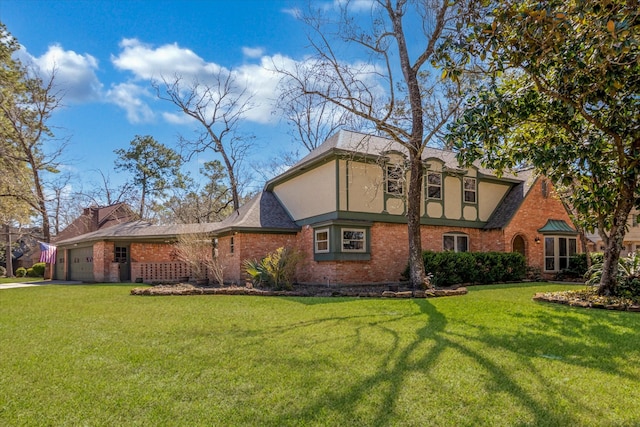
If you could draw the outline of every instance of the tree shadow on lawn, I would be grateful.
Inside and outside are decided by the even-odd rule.
[[[477,336],[452,335],[445,330],[449,321],[429,300],[412,300],[420,308],[420,313],[408,315],[401,318],[426,315],[429,320],[416,331],[415,338],[409,344],[403,347],[395,329],[385,323],[400,320],[397,318],[370,323],[366,327],[374,326],[393,336],[392,342],[374,374],[354,383],[345,382],[343,387],[330,391],[315,401],[302,407],[292,406],[288,413],[274,413],[276,424],[284,423],[288,420],[314,420],[328,408],[345,414],[356,413],[373,389],[378,393],[384,390],[381,404],[372,407],[373,412],[367,412],[366,425],[392,425],[398,410],[398,399],[412,374],[428,375],[435,382],[436,375],[432,370],[437,360],[444,357],[443,352],[453,349],[480,365],[487,377],[485,389],[491,393],[508,395],[531,414],[533,425],[573,425],[577,422],[569,413],[563,414],[548,407],[555,397],[554,386],[542,384],[541,398],[533,395],[522,385],[522,380],[500,365],[495,359],[473,348],[476,343],[501,348],[517,356],[525,340],[528,346],[569,346],[562,334],[540,333],[532,337],[522,334],[515,337],[497,334],[493,331],[478,329]],[[551,311],[551,318],[542,323],[545,327],[566,329],[572,327],[561,325],[566,313]],[[470,425],[486,423],[479,413],[475,415],[478,419],[471,419],[474,415],[466,414],[465,422]],[[536,367],[527,359],[522,361],[532,373],[536,373]],[[602,348],[598,345],[588,349],[588,354],[595,355]],[[543,322],[543,316],[537,316],[529,320],[533,322]],[[572,320],[572,326],[582,325],[578,320]],[[568,363],[583,364],[581,358]],[[432,344],[424,354],[425,343]],[[575,344],[576,348],[584,350],[584,345]],[[609,372],[610,365],[601,370]],[[594,324],[594,328],[607,327]],[[543,382],[542,375],[536,375]],[[595,367],[590,362],[586,366]],[[333,320],[350,320],[346,318]]]

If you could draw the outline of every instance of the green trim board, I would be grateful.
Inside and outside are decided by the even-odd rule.
[[[331,221],[340,221],[344,220],[378,222],[386,223],[407,224],[406,216],[402,215],[393,215],[382,213],[381,214],[357,212],[337,211],[303,219],[296,222],[299,226],[312,225],[315,229],[318,224],[327,223]],[[433,225],[468,228],[484,228],[487,222],[481,221],[472,221],[421,217],[420,225]]]
[[[368,222],[358,221],[331,220],[317,223],[313,225],[313,247],[314,261],[333,261],[337,260],[350,261],[366,261],[370,260],[371,244],[371,236],[370,229],[372,224]],[[364,231],[364,250],[360,252],[354,251],[344,251],[342,247],[343,239],[343,231],[350,231],[360,230]],[[316,252],[316,232],[322,232],[328,230],[328,251],[324,252]]]

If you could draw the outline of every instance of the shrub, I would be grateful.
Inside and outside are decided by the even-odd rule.
[[[18,268],[17,268],[15,273],[16,277],[25,277],[27,271],[24,267],[20,267]]]
[[[485,252],[458,252],[446,251],[442,252],[424,251],[423,258],[426,273],[432,274],[431,285],[441,287],[464,283],[476,283],[485,284],[490,283],[522,280],[526,275],[527,271],[525,258],[519,253]],[[408,278],[408,266],[404,273]]]
[[[223,266],[219,261],[217,255],[217,251],[212,241],[199,234],[185,234],[179,235],[175,246],[175,254],[178,259],[188,265],[190,269],[192,278],[196,280],[201,280],[213,278],[219,285],[223,286]]]
[[[588,270],[587,265],[587,259],[585,253],[580,253],[582,254],[577,254],[571,257],[569,261],[569,267],[561,271],[558,275],[558,279],[569,278],[584,278]],[[603,253],[599,252],[590,253],[591,264],[601,263],[603,260]]]
[[[2,266],[0,266],[0,277],[2,277],[6,276],[6,268]]]
[[[292,289],[293,278],[298,264],[302,258],[302,254],[294,249],[281,247],[269,254],[259,262],[254,260],[245,260],[243,264],[245,271],[252,279],[254,283],[258,285],[265,284],[272,287],[277,290],[285,289],[288,290]]]
[[[640,253],[631,253],[626,257],[618,259],[618,270],[616,278],[617,285],[615,289],[615,296],[630,298],[640,296]],[[594,262],[586,274],[586,284],[592,286],[598,286],[600,282],[604,265],[603,257],[600,257],[599,263]]]
[[[34,276],[29,276],[32,277],[44,277],[46,263],[35,263],[32,267],[33,272]]]

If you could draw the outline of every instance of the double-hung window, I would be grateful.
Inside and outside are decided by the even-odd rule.
[[[315,253],[328,253],[330,249],[329,248],[329,228],[324,228],[315,230]]]
[[[400,195],[404,194],[404,171],[402,165],[390,164],[386,166],[386,193],[393,195]]]
[[[464,177],[464,203],[476,203],[477,199],[477,194],[476,179],[472,178]]]
[[[443,237],[443,250],[447,251],[464,252],[468,252],[469,244],[469,239],[467,235],[461,234],[444,234]]]
[[[442,199],[442,174],[435,172],[427,172],[427,199]]]

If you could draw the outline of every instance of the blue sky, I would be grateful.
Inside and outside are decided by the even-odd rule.
[[[31,61],[46,70],[56,65],[56,82],[65,93],[64,108],[56,111],[51,123],[57,136],[70,138],[64,161],[66,168],[78,177],[74,187],[99,182],[95,169],[99,169],[116,180],[124,178],[113,172],[114,149],[127,147],[135,135],[150,135],[163,144],[176,148],[179,133],[189,137],[196,125],[185,120],[169,102],[158,100],[151,87],[152,78],[177,73],[198,76],[220,67],[234,70],[254,94],[255,107],[247,116],[243,129],[256,135],[259,145],[252,158],[265,160],[293,147],[285,126],[272,111],[278,77],[267,69],[274,59],[291,63],[302,61],[307,53],[305,29],[295,18],[295,8],[307,6],[307,0],[139,0],[135,1],[85,0],[0,0],[0,19],[23,46],[20,58]],[[314,1],[313,6],[330,9],[342,0]],[[357,0],[353,9],[370,6],[369,0]],[[193,161],[200,162],[214,159],[210,152]]]

